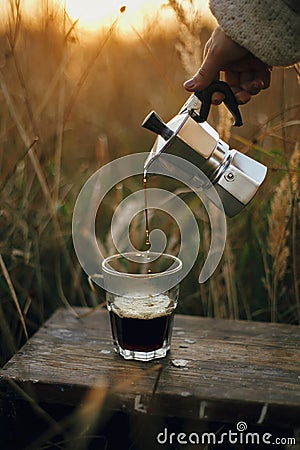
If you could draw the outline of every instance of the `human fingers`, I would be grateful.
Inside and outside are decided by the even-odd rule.
[[[247,91],[241,86],[240,76],[241,74],[237,72],[233,71],[225,71],[224,74],[224,79],[225,81],[229,86],[233,92],[239,104],[244,104],[248,102],[251,98],[251,94]],[[244,75],[248,78],[250,78],[250,74]]]
[[[240,86],[252,95],[257,95],[261,90],[266,89],[270,86],[271,72],[270,68],[266,66],[261,69],[262,70],[258,70],[251,72],[241,72],[240,77]]]
[[[257,80],[261,80],[262,84],[263,82],[263,88],[261,89],[266,89],[270,87],[271,77],[272,69],[271,67],[266,65],[265,67],[260,70],[255,71],[254,75],[254,79]]]
[[[214,92],[211,98],[211,103],[216,106],[221,104],[224,100],[225,99],[225,95],[221,92]]]
[[[200,91],[204,89],[215,80],[218,79],[219,72],[226,69],[228,65],[229,67],[242,59],[248,54],[247,50],[231,40],[229,36],[225,34],[221,27],[217,27],[213,32],[204,49],[204,60],[198,72],[189,80],[184,83],[184,87],[189,91]],[[218,98],[220,99],[220,94]]]
[[[256,79],[254,74],[251,70],[246,72],[241,72],[239,76],[240,80],[239,84],[241,88],[249,93],[249,94],[254,95],[258,94],[263,88],[264,87],[264,83],[258,78]]]
[[[216,106],[221,104],[224,100],[225,99],[225,95],[223,93],[219,92],[214,92],[212,95],[211,99],[211,103]],[[210,38],[207,42],[204,48],[204,57],[206,56],[209,51],[212,44],[212,39]],[[217,78],[218,80],[219,78],[219,73]]]
[[[218,79],[219,75],[219,69],[215,62],[214,58],[211,58],[209,53],[204,59],[202,64],[198,71],[191,79],[187,80],[184,84],[185,89],[189,91],[202,91],[211,84],[214,80]]]
[[[200,68],[195,75],[184,83],[184,87],[189,91],[202,91],[207,87],[215,80],[219,78],[219,74],[220,64],[217,55],[215,55],[215,48],[213,40],[214,38],[215,30],[212,35],[208,40],[205,45],[203,55],[203,61]]]
[[[238,73],[240,80],[238,84],[245,90],[252,95],[258,94],[262,89],[266,89],[270,86],[271,72],[271,67],[259,60],[249,53],[244,57],[230,66],[225,68],[225,70]]]

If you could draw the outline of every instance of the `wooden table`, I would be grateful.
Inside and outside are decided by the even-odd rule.
[[[75,308],[77,317],[68,309],[59,309],[10,361],[3,368],[0,380],[1,403],[0,414],[1,418],[16,417],[21,410],[26,418],[26,408],[55,428],[64,415],[58,419],[53,413],[53,405],[76,410],[77,417],[85,418],[101,414],[107,418],[110,413],[138,414],[149,417],[174,418],[192,422],[235,424],[241,421],[245,422],[248,428],[252,426],[299,428],[300,420],[300,335],[298,326],[241,321],[224,320],[178,315],[175,319],[171,351],[165,359],[145,363],[125,360],[113,352],[108,312],[104,310],[92,312],[86,308]]]

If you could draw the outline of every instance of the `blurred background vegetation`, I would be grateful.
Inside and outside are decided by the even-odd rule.
[[[144,117],[153,109],[166,121],[174,116],[188,97],[181,83],[195,72],[201,62],[203,47],[214,25],[214,20],[206,8],[201,9],[194,1],[169,0],[144,21],[143,27],[132,26],[129,35],[120,31],[118,19],[91,34],[81,34],[77,22],[73,22],[63,8],[42,1],[43,9],[33,18],[24,18],[21,1],[9,0],[10,13],[2,19],[0,33],[0,175],[0,299],[1,365],[5,362],[58,306],[77,305],[95,306],[104,300],[102,289],[93,290],[79,264],[73,249],[71,231],[72,212],[78,193],[91,174],[108,162],[123,155],[150,150],[156,137],[140,127]],[[254,200],[237,216],[228,220],[228,236],[225,252],[216,272],[205,284],[199,286],[197,279],[209,247],[209,224],[202,207],[190,193],[183,196],[197,218],[203,244],[195,266],[182,285],[179,312],[215,317],[300,323],[299,274],[299,167],[300,95],[296,68],[274,69],[271,88],[241,108],[244,124],[242,128],[232,129],[228,112],[221,106],[211,110],[209,121],[230,145],[264,163],[269,167],[267,178]],[[105,246],[109,239],[110,216],[124,195],[142,188],[141,179],[126,180],[110,192],[99,214],[98,237]],[[170,219],[153,213],[151,226],[157,221],[166,231],[175,252],[180,235]],[[168,181],[155,179],[148,184],[176,191],[179,187]],[[172,11],[172,19],[167,22],[161,19],[162,8]]]

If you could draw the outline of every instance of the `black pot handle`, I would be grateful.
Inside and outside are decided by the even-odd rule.
[[[243,123],[237,100],[235,96],[230,88],[228,84],[222,81],[218,80],[210,84],[207,88],[202,91],[195,92],[195,94],[202,103],[199,116],[193,117],[197,122],[202,122],[206,121],[210,110],[212,94],[215,92],[222,92],[225,96],[224,103],[227,107],[235,119],[234,126],[242,126]]]

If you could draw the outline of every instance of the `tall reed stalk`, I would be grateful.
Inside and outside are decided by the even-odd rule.
[[[264,281],[268,291],[271,313],[271,320],[275,322],[278,318],[277,312],[278,306],[278,299],[281,295],[284,297],[288,295],[287,288],[283,283],[288,271],[293,273],[293,277],[295,305],[295,314],[300,320],[299,313],[299,298],[298,259],[297,250],[298,246],[297,237],[297,222],[299,221],[298,210],[299,175],[298,175],[300,160],[299,146],[296,145],[289,162],[288,173],[283,177],[275,191],[274,196],[271,202],[271,209],[268,218],[268,223],[267,250],[271,258],[270,264],[265,257],[265,264],[266,274]]]
[[[97,306],[103,297],[102,290],[92,289],[74,254],[71,233],[72,212],[77,195],[87,178],[97,169],[118,156],[151,149],[154,137],[146,135],[139,125],[150,108],[161,107],[166,115],[174,115],[174,101],[178,107],[187,95],[181,85],[185,77],[193,75],[200,66],[204,41],[212,28],[212,19],[206,16],[195,0],[184,2],[169,0],[168,5],[174,11],[175,23],[169,30],[156,19],[143,31],[133,28],[134,40],[122,37],[116,21],[86,41],[81,40],[77,21],[71,21],[65,11],[55,9],[49,0],[42,0],[42,13],[36,21],[25,21],[21,0],[9,0],[10,10],[7,21],[0,30],[0,95],[2,102],[0,113],[0,183],[1,193],[0,216],[0,289],[1,365],[6,362],[55,309],[63,305],[74,314],[73,305]],[[217,270],[205,284],[197,285],[199,273],[210,246],[210,227],[202,206],[190,192],[183,197],[195,214],[201,234],[201,252],[195,266],[182,283],[182,296],[178,305],[184,313],[235,319],[240,318],[300,323],[299,274],[299,125],[299,87],[292,81],[295,74],[291,68],[288,81],[282,79],[282,71],[273,71],[273,94],[264,93],[243,109],[245,129],[232,132],[230,116],[226,108],[217,107],[209,119],[225,141],[269,165],[268,177],[254,200],[238,217],[228,220],[228,239],[223,257]],[[54,422],[35,400],[15,386],[16,392],[29,402],[50,427],[31,445],[40,448],[60,432],[64,441],[57,445],[74,448],[74,437],[84,438],[82,446],[88,448],[88,431],[93,429],[109,395],[114,393],[114,385],[105,383],[92,389],[74,415],[59,423]],[[125,179],[108,197],[96,220],[101,250],[113,251],[114,247],[109,234],[110,218],[122,200],[142,186],[140,182]],[[152,220],[162,224],[169,234],[167,250],[176,253],[180,245],[180,233],[169,218],[165,220],[153,210]],[[141,221],[137,216],[131,225],[138,246],[144,238]],[[121,386],[126,392],[135,381],[134,373]],[[167,178],[161,184],[167,189],[173,189]],[[159,370],[157,365],[144,374]],[[165,90],[176,94],[170,99]],[[120,220],[120,233],[125,226]]]

